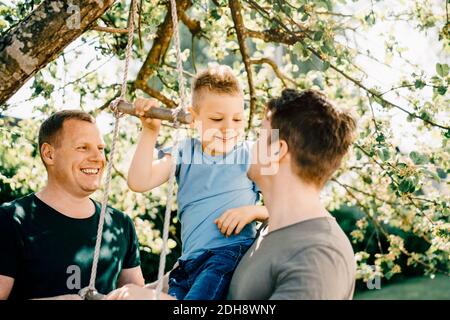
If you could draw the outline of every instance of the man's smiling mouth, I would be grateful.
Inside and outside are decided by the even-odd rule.
[[[99,173],[100,169],[98,168],[85,168],[83,169],[79,169],[84,173],[90,175],[95,175]]]

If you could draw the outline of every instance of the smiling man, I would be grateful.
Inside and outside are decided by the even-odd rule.
[[[46,168],[48,177],[47,184],[42,190],[1,206],[0,211],[0,299],[29,299],[33,298],[76,299],[79,290],[87,286],[89,282],[101,205],[88,197],[99,188],[106,161],[104,153],[104,142],[92,116],[79,110],[66,110],[55,113],[42,123],[39,133],[39,147],[41,158]],[[133,224],[130,218],[121,212],[109,207],[106,212],[101,251],[96,278],[96,289],[101,293],[106,294],[119,286],[129,283],[143,285],[144,281],[140,267],[139,246]]]

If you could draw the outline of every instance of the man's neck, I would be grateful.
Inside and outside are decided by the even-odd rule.
[[[69,192],[55,182],[49,181],[46,187],[45,187],[40,191],[36,193],[36,196],[42,201],[60,213],[66,216],[77,219],[82,219],[87,218],[91,216],[95,213],[95,206],[88,196],[77,196]]]
[[[326,217],[332,217],[320,202],[320,190],[312,185],[306,184],[301,181],[290,173],[285,175],[277,175],[263,190],[264,200],[270,216],[268,226],[269,232],[297,223],[315,218]]]

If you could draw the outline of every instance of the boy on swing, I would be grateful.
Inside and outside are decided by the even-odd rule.
[[[251,149],[248,141],[242,141],[245,125],[243,92],[237,79],[230,68],[226,66],[211,67],[197,75],[192,84],[192,105],[190,109],[200,139],[188,138],[179,143],[177,155],[172,154],[170,150],[160,150],[157,161],[153,159],[153,153],[160,127],[160,120],[141,118],[142,128],[135,153],[128,174],[128,185],[134,192],[146,192],[168,181],[173,160],[178,164],[176,169],[178,213],[181,223],[182,254],[178,261],[178,266],[170,272],[169,283],[169,294],[179,300],[216,300],[225,298],[232,275],[241,258],[253,242],[256,234],[255,221],[265,221],[269,217],[265,207],[256,205],[259,195],[255,184],[248,178],[247,174],[250,164]],[[156,104],[154,100],[138,99],[135,104],[136,110],[141,115]]]

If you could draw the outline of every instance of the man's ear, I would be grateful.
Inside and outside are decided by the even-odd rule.
[[[278,157],[279,162],[285,157],[286,157],[289,151],[288,145],[287,144],[285,140],[280,139],[278,142],[278,149],[275,153]]]
[[[53,165],[54,163],[54,158],[55,150],[53,146],[48,143],[42,143],[40,151],[41,151],[41,155],[43,160],[46,165]]]

